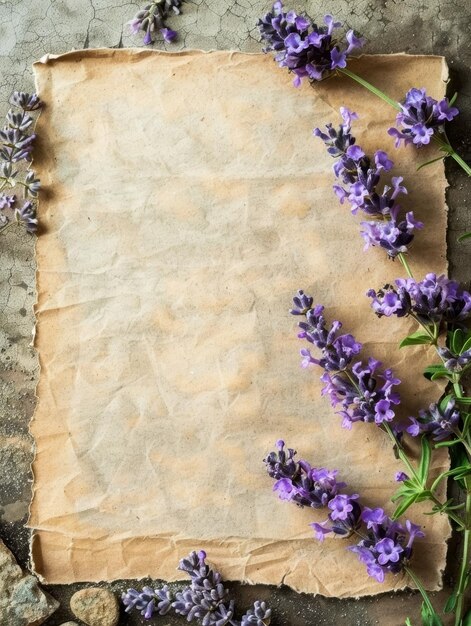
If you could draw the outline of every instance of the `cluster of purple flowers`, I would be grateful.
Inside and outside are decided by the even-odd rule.
[[[182,5],[185,0],[155,0],[147,5],[141,10],[139,10],[135,16],[128,24],[132,33],[136,34],[140,31],[144,31],[144,37],[143,41],[145,45],[149,45],[153,43],[155,34],[159,32],[167,43],[173,42],[177,36],[177,32],[167,27],[165,22],[168,18],[170,13],[179,14]]]
[[[425,89],[420,89],[414,88],[407,92],[404,103],[400,104],[402,110],[396,116],[397,124],[401,126],[400,130],[394,127],[389,129],[387,133],[396,138],[396,147],[398,147],[403,140],[405,145],[412,143],[418,147],[429,144],[431,139],[436,132],[442,131],[446,121],[450,121],[459,114],[459,110],[455,107],[451,106],[447,98],[438,101],[427,95]]]
[[[272,10],[259,20],[258,25],[262,39],[266,44],[264,52],[275,51],[275,59],[281,67],[285,67],[295,75],[294,84],[299,87],[304,77],[314,81],[320,81],[338,68],[345,68],[348,56],[354,51],[362,47],[364,43],[363,39],[356,36],[353,30],[349,30],[346,35],[346,42],[342,46],[338,46],[338,39],[333,30],[341,26],[341,22],[335,22],[333,17],[329,15],[324,16],[324,26],[318,26],[310,19],[293,11],[286,12],[281,1],[276,1],[273,6]]]
[[[22,110],[18,111],[10,109],[6,117],[6,124],[0,132],[0,191],[20,185],[23,187],[26,201],[22,207],[15,209],[15,217],[17,222],[25,226],[26,230],[31,233],[37,232],[38,224],[36,213],[36,208],[32,201],[27,200],[28,196],[33,199],[37,198],[41,184],[32,170],[28,169],[23,180],[19,180],[19,172],[17,164],[23,160],[29,164],[32,158],[32,151],[36,137],[34,133],[29,134],[33,123],[33,118],[29,112],[38,110],[42,105],[37,95],[23,92],[14,92],[9,102],[15,107]],[[16,196],[0,193],[0,209],[12,209],[16,202]],[[1,221],[5,224],[10,221],[4,213]]]
[[[407,520],[405,527],[387,516],[381,508],[372,509],[365,507],[361,514],[361,519],[367,525],[368,535],[360,541],[357,545],[349,547],[351,551],[357,553],[360,561],[366,565],[367,573],[379,582],[383,582],[385,574],[389,572],[395,574],[401,572],[412,556],[412,546],[415,539],[425,536],[420,527]]]
[[[381,508],[373,509],[361,506],[358,494],[350,494],[341,493],[346,484],[335,480],[338,472],[322,468],[314,468],[305,460],[295,461],[296,452],[292,448],[285,449],[285,443],[281,440],[276,443],[277,450],[270,452],[264,460],[269,476],[276,480],[274,490],[281,499],[291,501],[302,507],[327,508],[329,511],[327,521],[310,524],[317,539],[323,541],[328,533],[349,537],[360,532],[363,522],[367,526],[367,537],[361,532],[362,540],[348,549],[359,554],[359,559],[366,565],[368,574],[380,582],[384,581],[385,573],[399,573],[411,558],[414,538],[425,536],[419,527],[406,520],[406,528],[387,517]]]
[[[328,329],[323,315],[324,307],[320,305],[313,306],[313,299],[301,290],[293,298],[293,308],[290,312],[297,316],[302,316],[306,319],[298,324],[301,330],[298,337],[307,341],[320,351],[319,358],[313,357],[309,349],[301,349],[303,367],[307,367],[311,364],[317,365],[325,370],[321,378],[325,385],[322,395],[329,395],[333,406],[342,405],[339,413],[343,418],[343,427],[350,428],[355,421],[374,422],[379,425],[393,420],[395,416],[394,405],[400,404],[400,396],[392,389],[401,382],[394,375],[391,369],[382,370],[380,362],[370,357],[367,363],[358,360],[354,362],[355,357],[360,353],[362,346],[351,334],[339,334],[342,324],[335,320]]]
[[[179,569],[190,576],[191,582],[189,586],[173,595],[168,586],[154,589],[146,586],[140,592],[134,589],[129,589],[123,594],[122,599],[128,613],[134,609],[139,611],[145,619],[151,619],[155,613],[165,615],[172,609],[179,615],[185,616],[188,622],[197,621],[204,626],[269,626],[271,619],[271,611],[264,602],[256,601],[240,620],[234,619],[234,601],[228,599],[229,591],[224,587],[220,573],[212,569],[206,562],[206,554],[203,550],[198,553],[193,552],[179,562]]]
[[[285,451],[285,441],[279,440],[276,445],[278,450],[270,452],[264,460],[268,475],[276,480],[273,489],[280,499],[291,501],[302,507],[323,508],[332,500],[346,484],[336,481],[336,471],[330,471],[324,468],[312,468],[308,462],[303,460],[295,461],[296,451],[290,448]]]
[[[424,434],[431,436],[436,441],[440,441],[445,439],[454,434],[460,423],[460,412],[455,407],[455,400],[452,396],[443,407],[436,404],[431,404],[427,410],[420,410],[418,418],[410,417],[411,425],[407,428],[407,432],[412,436],[418,436]]]
[[[407,194],[407,189],[402,185],[403,177],[392,177],[390,186],[383,184],[380,190],[381,175],[392,170],[393,164],[386,152],[379,150],[375,152],[373,159],[367,156],[360,146],[356,145],[356,139],[351,133],[352,120],[359,118],[356,114],[343,107],[339,110],[344,122],[335,130],[332,124],[327,124],[325,132],[318,128],[314,129],[314,134],[324,142],[330,155],[337,160],[333,167],[335,175],[343,184],[332,186],[342,205],[345,201],[350,204],[352,213],[362,212],[370,219],[360,223],[363,228],[361,234],[365,241],[365,250],[371,246],[379,246],[385,249],[388,255],[393,258],[399,254],[406,252],[414,237],[414,231],[423,227],[422,223],[416,220],[412,212],[407,212],[402,218],[400,206],[395,201],[400,194]]]
[[[456,282],[443,275],[438,276],[433,273],[428,273],[423,281],[417,281],[412,278],[395,280],[395,286],[387,285],[379,291],[369,290],[367,295],[372,298],[372,308],[379,317],[384,316],[389,317],[393,315],[400,317],[410,314],[414,316],[423,324],[439,324],[443,322],[451,324],[460,324],[471,316],[471,294],[465,290]]]

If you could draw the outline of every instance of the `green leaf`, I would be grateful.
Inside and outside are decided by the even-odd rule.
[[[457,240],[458,243],[461,243],[469,239],[471,239],[471,231],[469,231],[458,237]]]
[[[444,626],[438,614],[432,609],[432,611],[427,604],[423,602],[421,610],[422,626]]]
[[[399,347],[401,348],[406,346],[415,345],[422,345],[431,343],[431,338],[428,334],[421,331],[416,331],[401,341]]]
[[[403,499],[403,500],[396,509],[393,514],[392,518],[397,519],[406,512],[408,508],[414,504],[417,500],[420,494],[416,493],[408,497]]]
[[[435,444],[434,448],[435,447],[437,449],[445,447],[449,447],[449,448],[458,444],[461,443],[461,440],[457,439],[453,440],[445,441]]]
[[[405,622],[405,626],[413,626],[411,622],[409,617],[407,617]]]
[[[456,604],[457,601],[456,592],[453,592],[448,599],[444,607],[443,612],[445,613],[449,613],[454,611]]]
[[[461,350],[461,354],[462,353],[470,349],[471,349],[471,333],[467,332],[469,333],[466,333],[466,338]]]
[[[451,99],[449,101],[449,106],[452,106],[455,102],[458,96],[458,92],[455,92]]]
[[[447,394],[440,399],[439,403],[439,407],[441,411],[444,411],[446,408],[451,399],[455,399],[455,395],[453,394]]]
[[[456,401],[461,404],[467,405],[471,405],[471,397],[463,397],[461,398],[456,398]]]
[[[423,373],[425,377],[429,380],[435,380],[441,378],[452,378],[452,373],[448,369],[441,364],[432,365],[425,368]]]
[[[440,161],[447,157],[444,156],[439,156],[441,157],[438,157],[422,163],[418,166],[417,165],[416,171],[418,171],[427,166],[438,161]]]
[[[427,481],[430,465],[432,448],[430,443],[426,435],[423,435],[421,441],[421,456],[419,465],[418,470],[418,474],[421,480],[424,487]]]
[[[457,329],[453,332],[451,344],[453,353],[457,355],[461,354],[462,347],[465,339],[464,333],[462,329]]]
[[[470,611],[468,612],[467,612],[462,622],[462,625],[465,626],[471,626],[471,611]]]

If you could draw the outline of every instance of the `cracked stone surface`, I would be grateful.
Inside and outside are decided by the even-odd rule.
[[[28,564],[28,531],[24,527],[31,494],[30,463],[32,459],[32,443],[28,434],[28,424],[34,408],[38,365],[34,350],[30,346],[34,321],[32,313],[35,271],[33,239],[10,228],[0,239],[0,534],[24,567]],[[471,43],[469,35],[471,9],[469,0],[293,0],[289,5],[298,10],[305,10],[316,18],[328,12],[368,37],[367,53],[401,52],[444,55],[449,62],[452,81],[450,92],[458,91],[461,114],[450,127],[450,141],[466,160],[471,161],[471,136],[469,132],[471,113]],[[74,48],[142,46],[141,37],[128,34],[125,24],[144,3],[120,0],[0,0],[0,115],[7,112],[9,95],[14,89],[33,90],[31,63],[46,53],[61,53]],[[408,614],[416,619],[420,604],[417,594],[406,593],[354,601],[340,601],[296,594],[290,590],[232,584],[231,588],[240,606],[248,606],[256,597],[270,601],[274,610],[273,626],[362,625],[400,626]],[[270,0],[194,0],[185,4],[183,15],[172,18],[169,23],[180,32],[179,42],[171,46],[157,43],[153,46],[176,50],[185,48],[214,49],[238,49],[250,52],[260,51],[255,21],[271,6]],[[447,164],[449,217],[448,235],[450,270],[453,277],[468,282],[471,256],[471,245],[456,245],[456,235],[471,229],[471,189],[464,173],[452,162]],[[85,585],[49,587],[51,594],[61,600],[61,607],[46,623],[55,626],[74,618],[68,607],[71,595]],[[456,563],[456,546],[450,546],[448,581],[454,577]],[[122,614],[120,624],[142,624],[143,619]],[[106,586],[119,594],[131,581],[121,581]],[[184,624],[184,620],[167,616],[160,622],[166,626]]]
[[[0,540],[0,624],[11,626],[40,626],[54,611],[59,603],[39,589],[36,579],[28,574],[24,574],[17,564],[13,555]]]

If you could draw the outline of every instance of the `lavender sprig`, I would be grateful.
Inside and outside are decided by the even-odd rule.
[[[342,324],[335,320],[328,329],[323,313],[324,309],[322,305],[313,305],[313,299],[301,290],[293,298],[294,307],[290,311],[293,315],[306,317],[298,324],[301,330],[298,336],[317,348],[320,353],[319,357],[313,357],[309,349],[301,349],[303,368],[314,364],[325,370],[321,378],[325,385],[322,393],[330,397],[332,406],[342,405],[339,413],[343,418],[342,427],[351,428],[353,423],[360,421],[365,422],[373,422],[381,426],[394,420],[395,416],[394,406],[400,404],[399,394],[392,389],[401,382],[395,376],[391,369],[382,370],[380,361],[370,358],[367,362],[356,360],[363,346],[350,334],[339,334]]]
[[[340,493],[347,485],[336,481],[337,472],[323,468],[313,470],[306,460],[294,461],[296,452],[289,447],[286,455],[284,442],[280,440],[276,443],[277,451],[270,452],[264,460],[269,476],[276,479],[274,490],[282,500],[289,500],[300,506],[310,506],[314,508],[325,508],[329,511],[327,519],[323,523],[311,523],[316,539],[323,541],[326,535],[331,533],[345,537],[359,535],[360,541],[355,545],[347,548],[353,552],[357,553],[360,561],[366,565],[368,575],[374,578],[379,582],[383,582],[387,573],[399,574],[406,568],[412,556],[412,546],[415,539],[424,535],[419,527],[407,520],[405,527],[387,516],[382,508],[371,509],[361,505],[358,494],[350,494]],[[318,497],[316,482],[312,477],[314,472],[320,473],[327,484],[322,488],[322,498]],[[362,524],[366,525],[366,533],[362,529]]]
[[[37,95],[14,91],[12,95],[10,101],[13,106],[21,109],[20,113],[10,109],[6,117],[6,124],[0,132],[0,210],[12,211],[13,215],[1,214],[0,219],[3,224],[1,230],[15,224],[23,225],[28,233],[35,233],[39,227],[36,212],[36,206],[33,201],[27,200],[22,207],[16,206],[17,198],[15,194],[9,194],[1,193],[7,189],[12,189],[19,185],[23,187],[25,199],[29,198],[33,200],[37,198],[41,185],[30,165],[36,135],[30,132],[34,119],[26,112],[37,111],[42,105]],[[26,161],[27,167],[26,172],[22,179],[18,163]]]
[[[408,92],[403,103],[398,102],[360,76],[347,68],[347,62],[351,53],[364,45],[364,40],[351,30],[346,33],[346,42],[340,45],[337,38],[333,38],[333,30],[340,25],[328,14],[324,19],[325,26],[318,27],[307,15],[299,15],[294,11],[285,11],[282,2],[278,1],[273,6],[273,10],[260,19],[258,23],[262,40],[266,45],[264,52],[273,51],[280,67],[285,67],[295,74],[294,85],[299,86],[305,77],[313,84],[318,81],[336,74],[341,74],[350,78],[399,112],[397,122],[402,125],[401,131],[395,130],[391,131],[398,140],[410,141],[415,145],[420,146],[429,143],[431,136],[438,145],[443,155],[429,162],[449,156],[454,159],[467,174],[471,177],[471,168],[456,152],[450,144],[443,129],[444,123],[453,119],[457,115],[458,110],[446,98],[439,102],[428,96],[423,89],[413,89]]]
[[[299,87],[304,77],[314,82],[325,78],[338,68],[346,68],[347,60],[351,53],[363,46],[364,40],[356,36],[353,30],[348,31],[342,44],[338,44],[339,38],[333,31],[342,25],[329,14],[324,17],[324,26],[319,26],[313,22],[305,15],[300,15],[293,11],[285,12],[281,1],[276,1],[273,6],[272,10],[259,20],[258,25],[262,39],[266,45],[263,52],[276,51],[275,59],[281,67],[285,67],[295,75],[293,84]]]
[[[425,88],[420,89],[414,88],[407,92],[404,102],[400,104],[401,110],[396,117],[397,124],[402,128],[391,127],[387,132],[396,139],[396,148],[403,141],[405,145],[413,144],[417,147],[428,145],[435,133],[444,133],[444,125],[446,121],[451,121],[460,113],[456,107],[451,106],[447,98],[438,101],[427,95]]]
[[[166,26],[166,21],[171,13],[180,14],[181,7],[185,0],[155,0],[148,4],[141,10],[139,10],[133,19],[128,24],[132,33],[136,34],[140,31],[144,31],[144,37],[143,41],[145,45],[153,44],[156,33],[159,32],[167,43],[173,42],[177,36],[177,32],[171,29]]]
[[[356,145],[356,139],[351,133],[352,120],[357,119],[357,114],[343,107],[339,110],[344,122],[335,130],[332,124],[327,124],[325,132],[318,128],[314,129],[314,134],[324,142],[330,155],[337,160],[333,167],[334,175],[341,181],[343,185],[334,184],[333,189],[342,204],[346,202],[350,204],[352,215],[362,211],[369,219],[360,223],[363,228],[361,234],[365,242],[365,250],[371,246],[378,246],[384,248],[391,259],[408,251],[408,247],[414,239],[414,231],[423,227],[422,223],[415,219],[413,212],[407,212],[404,216],[396,199],[400,194],[407,194],[407,189],[402,185],[403,177],[393,177],[389,186],[381,180],[384,173],[392,169],[393,163],[386,152],[380,150],[376,151],[373,158],[368,157],[360,146]]]
[[[398,317],[410,315],[416,318],[422,325],[434,325],[438,327],[442,324],[460,325],[471,317],[471,294],[455,281],[448,278],[444,275],[438,276],[434,273],[430,273],[421,281],[417,281],[413,278],[397,279],[394,285],[387,285],[379,291],[369,290],[367,294],[372,300],[371,305],[378,317],[394,315]]]
[[[191,581],[190,585],[172,595],[168,585],[158,588],[144,587],[140,592],[134,589],[130,589],[121,597],[127,613],[137,609],[145,619],[151,619],[154,614],[166,615],[172,608],[177,615],[185,616],[188,622],[197,621],[204,626],[269,626],[271,619],[271,611],[264,602],[256,601],[240,621],[234,618],[234,601],[228,598],[229,592],[223,585],[221,574],[209,567],[206,561],[206,555],[204,551],[191,553],[180,561],[178,569],[187,573],[190,577]]]

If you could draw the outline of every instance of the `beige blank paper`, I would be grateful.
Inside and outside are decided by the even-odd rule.
[[[37,128],[42,147],[35,163],[46,190],[39,214],[45,231],[38,239],[37,345],[41,365],[37,410],[31,427],[37,445],[30,524],[34,531],[32,550],[36,571],[51,583],[150,576],[174,581],[178,559],[192,549],[204,549],[228,579],[287,585],[299,590],[333,596],[357,596],[405,586],[406,579],[389,577],[383,586],[371,580],[341,539],[316,543],[308,523],[325,519],[323,512],[299,509],[275,499],[261,459],[281,436],[315,465],[336,468],[368,505],[388,507],[398,464],[384,435],[373,425],[356,425],[351,432],[340,429],[340,419],[320,395],[319,372],[300,369],[294,319],[287,313],[294,290],[304,287],[365,344],[364,352],[394,367],[404,380],[405,416],[430,402],[440,390],[436,384],[420,382],[421,350],[397,351],[398,339],[413,328],[408,321],[376,320],[364,294],[402,274],[400,264],[389,261],[380,249],[363,254],[358,222],[332,193],[332,161],[311,129],[337,119],[339,106],[347,105],[361,116],[355,127],[359,142],[366,150],[394,149],[386,130],[394,118],[393,110],[344,78],[297,90],[269,57],[231,52],[188,52],[173,54],[136,50],[88,50],[44,59],[34,66],[39,94],[46,104]],[[412,175],[417,163],[429,154],[409,150],[394,152],[398,173],[404,173],[410,193],[405,202],[427,226],[418,236],[411,260],[417,275],[445,269],[445,181],[442,163],[426,168],[420,177]],[[397,99],[412,85],[425,86],[436,98],[444,94],[445,65],[439,57],[363,57],[354,68]],[[427,587],[439,586],[449,529],[445,519],[425,516],[418,506],[410,512],[428,535],[417,547]],[[418,389],[412,388],[410,371],[417,369]]]

